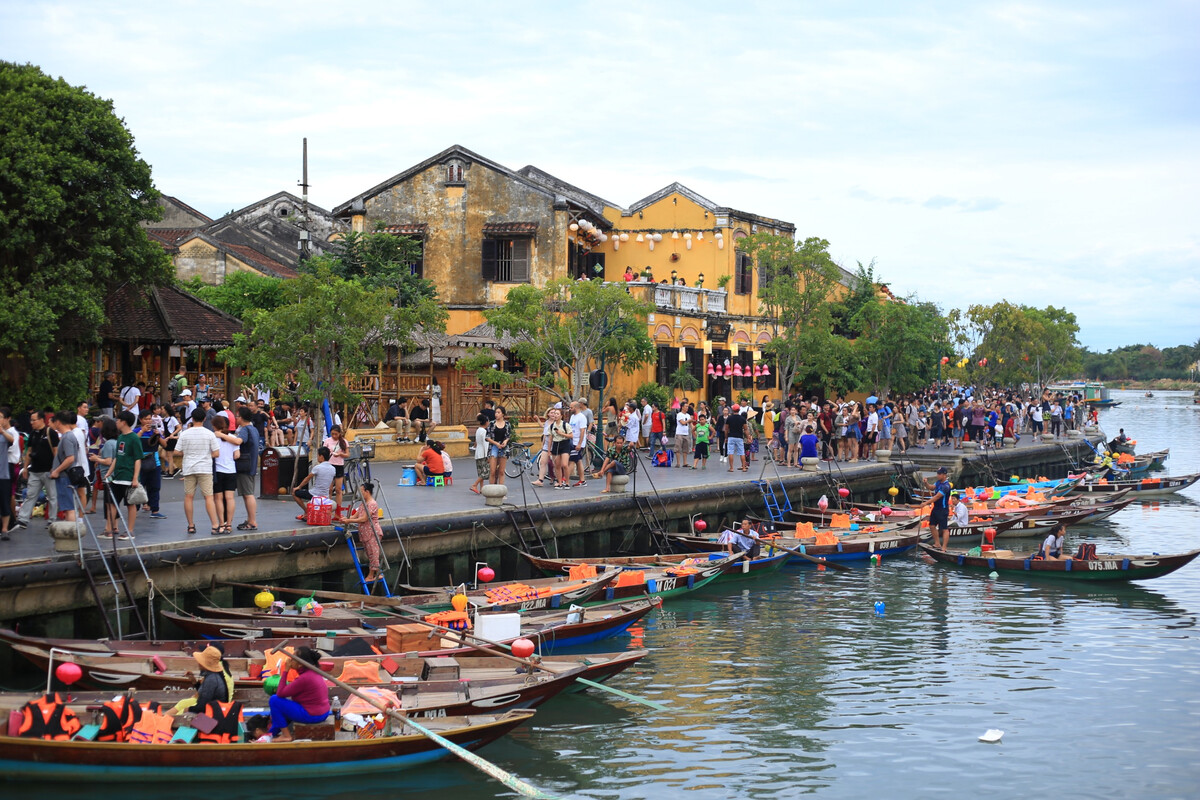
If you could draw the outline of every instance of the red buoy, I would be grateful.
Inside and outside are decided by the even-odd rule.
[[[511,646],[512,654],[520,658],[527,658],[533,654],[535,650],[535,646],[531,640],[521,638],[514,641]]]

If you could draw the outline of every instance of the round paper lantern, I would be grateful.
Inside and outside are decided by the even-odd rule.
[[[65,684],[71,685],[78,681],[82,676],[82,670],[77,664],[70,662],[59,663],[55,670],[55,674],[58,679]]]
[[[263,689],[268,696],[273,696],[276,692],[281,679],[279,675],[272,675],[263,680]]]
[[[573,232],[579,231],[579,227],[580,227],[578,223],[571,223],[569,226],[569,230]]]
[[[693,524],[693,528],[698,532],[703,532],[707,529],[707,524],[705,520],[701,519],[696,519]]]
[[[478,570],[477,575],[479,581],[485,583],[491,582],[495,577],[495,573],[493,569],[485,565]]]
[[[827,510],[828,506],[828,501],[826,497],[822,495],[817,504],[819,509],[823,511]]]
[[[467,595],[459,593],[452,596],[451,601],[452,608],[456,611],[463,612],[466,610],[468,603]]]
[[[889,517],[892,513],[892,508],[885,506],[882,507],[880,513],[885,517]]]
[[[850,490],[846,487],[839,487],[838,492],[839,496],[844,499],[849,496]]]
[[[262,591],[257,593],[254,599],[255,606],[260,609],[266,609],[270,607],[275,600],[274,595],[268,591]]]
[[[887,493],[892,497],[895,497],[900,493],[897,487],[894,486],[889,488]]]
[[[525,638],[521,638],[514,641],[511,646],[511,650],[514,655],[520,658],[527,658],[535,653],[535,646],[533,642]]]
[[[942,356],[941,362],[943,365],[948,364],[949,360],[949,357],[944,356],[943,358]]]

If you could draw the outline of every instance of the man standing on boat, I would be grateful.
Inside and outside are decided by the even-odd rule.
[[[945,467],[940,467],[937,471],[937,480],[933,486],[934,494],[932,499],[933,507],[930,514],[929,526],[934,548],[943,550],[948,549],[949,541],[948,521],[949,515],[949,498],[951,494],[951,486],[947,478],[948,472]]]

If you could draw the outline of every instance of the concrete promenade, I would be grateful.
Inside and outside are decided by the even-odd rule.
[[[953,472],[963,457],[962,450],[911,449],[908,456],[894,455],[890,463],[821,463],[818,470],[775,469],[763,461],[764,450],[747,472],[731,471],[717,458],[710,458],[707,470],[650,467],[646,454],[642,452],[636,489],[640,495],[655,489],[664,496],[707,486],[740,494],[757,508],[759,492],[748,482],[763,479],[772,481],[778,490],[780,475],[792,489],[794,478],[807,478],[809,502],[816,501],[822,483],[846,484],[865,477],[900,470],[930,472],[945,464]],[[183,480],[164,480],[160,509],[167,519],[151,519],[146,512],[139,513],[134,532],[140,551],[164,553],[177,548],[213,547],[233,551],[250,543],[283,540],[319,530],[294,519],[301,509],[289,499],[258,499],[257,531],[213,536],[201,499],[197,497],[195,519],[198,532],[189,536],[183,508]],[[395,518],[403,534],[425,522],[449,525],[454,520],[466,525],[494,509],[485,507],[483,498],[468,490],[476,475],[472,459],[456,458],[454,485],[447,488],[397,487],[405,462],[370,462],[380,506]],[[575,508],[596,512],[629,496],[600,494],[605,481],[588,479],[586,486],[563,490],[531,487],[527,478],[505,479],[509,488],[507,503],[518,506],[544,504],[548,513]],[[77,553],[55,553],[44,520],[34,518],[27,529],[12,531],[10,541],[0,543],[0,568],[77,560]],[[1016,448],[988,452],[987,458],[1037,457],[1047,461],[1064,459],[1063,449],[1056,443],[1034,443],[1026,436]],[[96,513],[87,517],[99,534],[105,523],[99,506]],[[246,520],[245,506],[239,497],[234,519],[235,525]],[[128,543],[117,541],[118,549],[128,549]],[[1062,440],[1078,447],[1080,440]],[[385,534],[392,528],[384,522]]]

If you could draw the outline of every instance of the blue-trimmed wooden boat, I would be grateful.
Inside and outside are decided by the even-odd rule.
[[[274,781],[355,777],[416,767],[451,756],[449,752],[419,732],[401,733],[396,721],[397,735],[368,739],[343,739],[263,744],[145,744],[80,741],[51,741],[0,735],[0,774],[5,779],[87,784],[107,783],[120,784],[162,783],[164,793],[186,781],[208,784],[215,780],[223,782]],[[478,715],[421,720],[421,725],[468,750],[477,750],[528,721],[535,711],[522,709],[498,715]]]
[[[816,558],[832,561],[867,561],[872,555],[891,556],[906,552],[917,546],[921,537],[917,529],[861,534],[857,533],[841,537],[835,545],[816,545],[813,539],[803,539],[779,538],[780,545]],[[710,552],[726,547],[715,539],[677,535],[670,535],[670,541],[693,552]],[[812,566],[813,562],[793,554],[787,563]],[[762,542],[763,548],[768,548],[771,540],[765,538]]]
[[[1152,555],[1098,554],[1095,560],[1033,560],[1033,553],[1017,553],[1005,550],[973,556],[963,551],[938,549],[923,543],[921,549],[937,562],[967,570],[988,573],[994,571],[1000,575],[1025,579],[1031,577],[1084,582],[1141,580],[1161,577],[1181,568],[1200,555],[1200,550],[1170,555]]]
[[[534,568],[548,575],[561,574],[578,565],[594,565],[600,575],[608,571],[633,570],[651,570],[664,567],[695,566],[707,567],[721,561],[723,569],[713,582],[720,583],[757,576],[780,569],[788,559],[788,554],[779,552],[765,554],[756,559],[729,558],[722,553],[712,552],[702,560],[691,554],[677,554],[634,556],[618,556],[594,558],[543,558],[527,553],[522,553]]]

